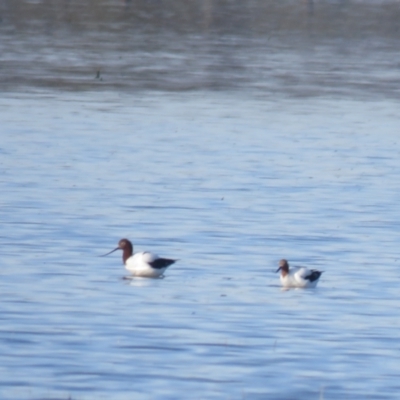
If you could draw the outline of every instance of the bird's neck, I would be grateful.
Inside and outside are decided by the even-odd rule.
[[[284,277],[288,275],[288,270],[283,268],[281,270],[281,276]]]
[[[132,256],[133,252],[133,247],[129,242],[123,250],[123,263],[125,264],[128,259]]]
[[[284,264],[281,268],[281,276],[284,277],[288,275],[289,273],[289,267],[285,262],[285,266]]]

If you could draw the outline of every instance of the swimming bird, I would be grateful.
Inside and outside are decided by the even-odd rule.
[[[125,268],[135,276],[148,277],[156,278],[161,276],[169,266],[178,260],[162,258],[150,252],[141,252],[134,254],[133,251],[133,244],[126,238],[119,240],[118,247],[102,256],[106,256],[120,249],[123,251],[122,257]]]
[[[276,272],[280,271],[280,279],[282,286],[287,287],[292,287],[311,288],[315,288],[323,271],[314,270],[312,269],[310,270],[305,267],[292,267],[289,271],[289,264],[287,260],[283,259],[279,261],[279,267]]]

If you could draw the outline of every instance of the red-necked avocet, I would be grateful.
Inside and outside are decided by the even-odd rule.
[[[161,276],[169,266],[177,261],[173,259],[161,258],[150,252],[145,252],[133,253],[133,244],[127,239],[121,239],[118,244],[118,247],[102,256],[106,256],[120,249],[123,251],[122,259],[126,269],[135,276],[156,278]]]
[[[289,271],[289,264],[287,260],[283,259],[279,261],[279,267],[276,272],[280,271],[280,279],[282,286],[287,287],[315,288],[317,284],[322,273],[321,271],[311,269],[311,270],[304,267],[292,267]]]

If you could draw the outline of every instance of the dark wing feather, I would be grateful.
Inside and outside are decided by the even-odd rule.
[[[160,269],[165,268],[176,262],[176,260],[163,258],[159,258],[149,263],[152,267],[156,269]]]
[[[304,279],[306,279],[310,281],[311,282],[313,282],[319,279],[323,271],[322,272],[317,270],[310,270],[310,274],[309,274],[306,276],[304,276]]]

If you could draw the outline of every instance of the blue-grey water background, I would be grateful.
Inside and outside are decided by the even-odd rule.
[[[400,2],[391,1],[172,1],[5,1],[0,1],[0,294],[0,399],[190,399],[397,399],[400,388],[399,199]],[[167,271],[165,279],[121,279],[126,275],[118,252],[104,259],[97,256],[114,248],[121,237],[129,237],[137,248],[180,260]],[[280,290],[275,269],[280,258],[325,271],[316,290]]]

